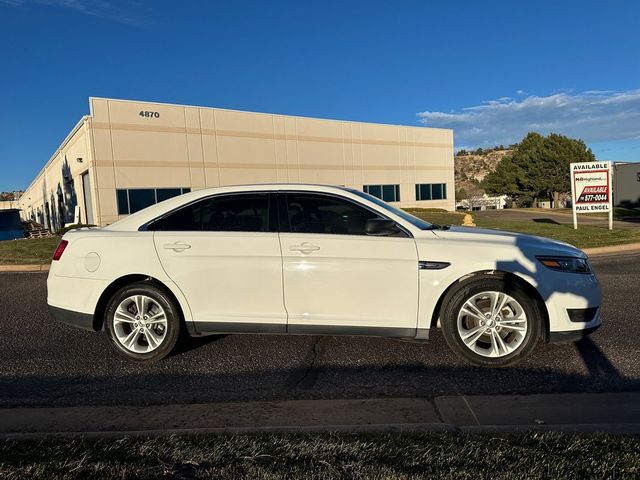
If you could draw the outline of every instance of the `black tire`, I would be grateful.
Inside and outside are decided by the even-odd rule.
[[[180,334],[181,318],[179,309],[174,300],[161,288],[147,282],[138,282],[126,286],[117,291],[110,299],[106,307],[104,321],[105,329],[112,345],[121,356],[136,362],[148,364],[154,363],[169,355],[174,348]],[[147,352],[135,352],[126,348],[118,338],[114,318],[118,306],[128,298],[137,295],[143,295],[149,298],[164,310],[166,325],[162,325],[162,339],[156,348]],[[141,335],[135,343],[141,348],[147,340],[145,335]],[[130,328],[126,324],[123,328]]]
[[[512,366],[531,354],[541,336],[543,328],[543,317],[537,302],[517,283],[501,277],[484,276],[462,282],[451,291],[444,300],[441,318],[441,328],[448,346],[460,357],[475,366],[494,367],[501,367]],[[507,294],[519,303],[526,315],[527,323],[527,330],[520,344],[511,352],[505,355],[497,357],[488,357],[471,350],[463,341],[458,328],[458,315],[466,301],[483,292],[499,292]]]

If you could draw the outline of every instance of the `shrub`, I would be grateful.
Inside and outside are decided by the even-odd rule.
[[[68,231],[86,227],[95,227],[95,225],[93,224],[84,224],[80,223],[80,224],[69,225],[62,228],[56,230],[54,234],[61,236],[68,232]]]

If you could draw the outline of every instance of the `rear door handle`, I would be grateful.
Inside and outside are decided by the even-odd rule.
[[[289,249],[291,251],[297,251],[303,253],[309,253],[320,250],[320,247],[312,244],[308,242],[304,242],[298,245],[291,245]]]
[[[164,249],[175,250],[173,251],[179,252],[192,248],[190,247],[192,246],[183,242],[174,242],[176,243],[164,244],[163,247]]]

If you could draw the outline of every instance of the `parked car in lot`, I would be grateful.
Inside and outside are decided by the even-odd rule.
[[[233,333],[307,334],[322,335],[372,335],[423,340],[439,325],[449,346],[466,361],[483,366],[510,366],[530,354],[539,340],[551,342],[575,341],[600,326],[600,286],[583,251],[563,243],[544,238],[497,231],[432,225],[359,190],[328,186],[283,184],[225,187],[196,191],[158,203],[103,228],[80,229],[66,233],[55,252],[48,279],[48,303],[53,318],[88,330],[105,331],[116,350],[129,359],[142,362],[155,362],[171,352],[183,328],[191,336]]]

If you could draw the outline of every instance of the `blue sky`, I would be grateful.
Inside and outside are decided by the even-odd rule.
[[[513,143],[530,130],[559,132],[584,139],[600,159],[640,161],[640,2],[630,0],[609,1],[474,1],[333,1],[234,1],[0,0],[0,39],[2,47],[0,85],[0,191],[26,187],[80,117],[88,112],[88,96],[98,96],[167,102],[340,119],[454,128],[457,148]]]

